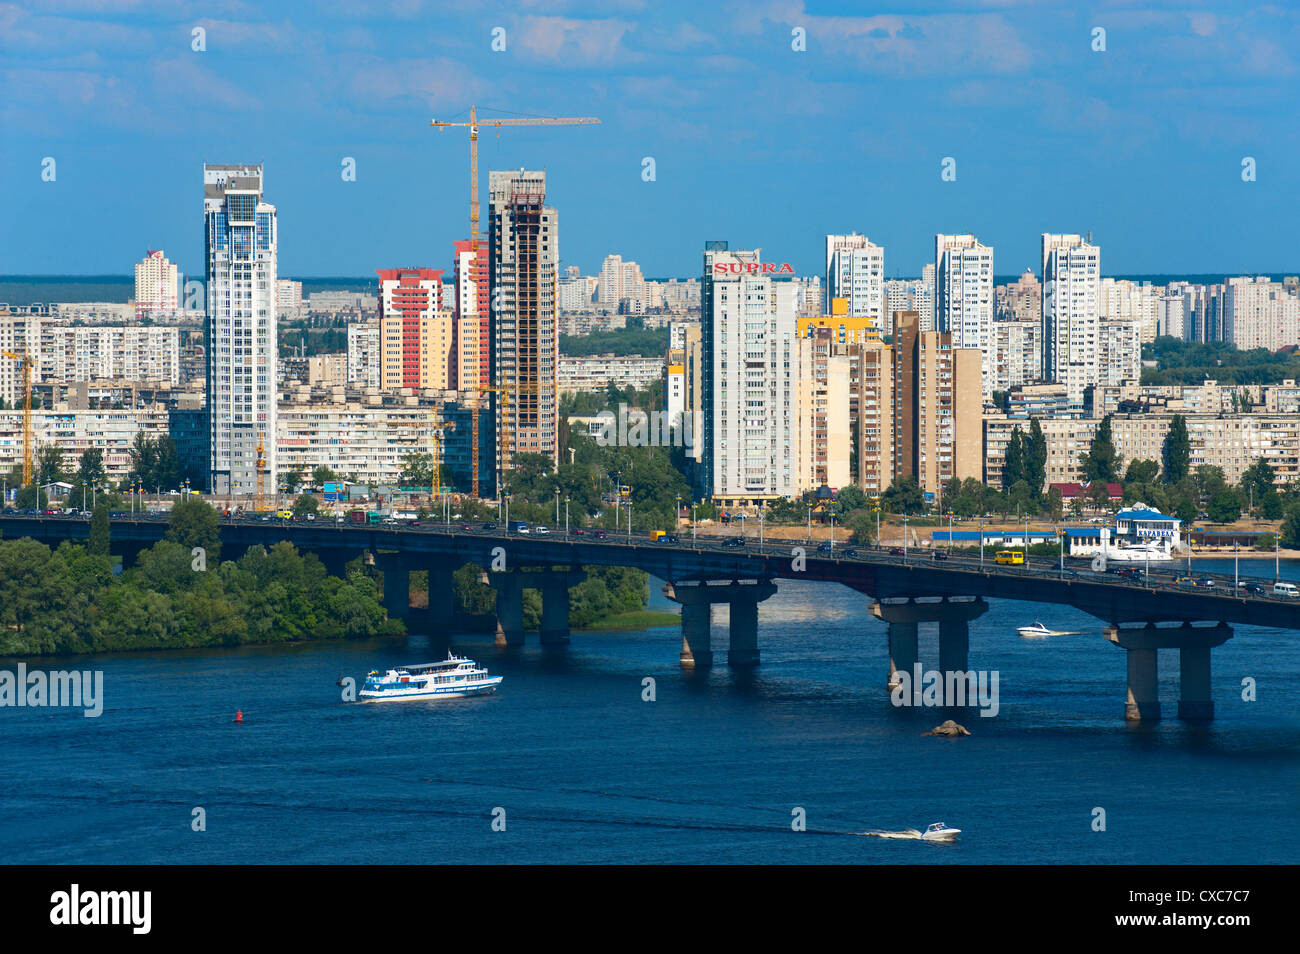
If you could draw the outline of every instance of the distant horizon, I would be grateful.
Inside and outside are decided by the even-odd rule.
[[[134,275],[108,273],[79,275],[33,274],[0,274],[0,302],[12,305],[23,306],[38,302],[112,301],[116,303],[127,303],[134,291]],[[1264,276],[1271,281],[1279,281],[1298,272],[1216,272],[1205,273],[1175,272],[1107,274],[1101,277],[1117,280],[1145,281],[1155,285],[1165,285],[1177,281],[1199,284],[1217,284],[1228,278]],[[23,285],[52,285],[56,284],[118,286],[129,291],[119,302],[116,297],[97,296],[77,299],[28,295],[12,296],[6,286]],[[361,285],[377,291],[377,277],[339,276],[284,276],[279,279],[303,282],[305,295],[309,286],[326,286],[312,290],[365,291],[348,286]],[[1014,284],[1023,272],[1012,275],[994,275],[994,285]],[[646,281],[660,281],[699,279],[700,275],[647,277]],[[899,276],[885,281],[907,281],[920,280],[920,276]]]

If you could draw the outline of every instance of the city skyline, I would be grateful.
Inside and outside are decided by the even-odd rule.
[[[565,260],[592,275],[610,250],[640,263],[645,276],[691,275],[699,241],[726,235],[806,274],[820,274],[823,235],[861,231],[886,249],[885,278],[916,275],[933,234],[971,233],[998,247],[1004,275],[1035,265],[1040,233],[1094,233],[1115,273],[1285,273],[1295,234],[1288,215],[1298,154],[1286,94],[1300,18],[1286,10],[1205,5],[1189,14],[1164,8],[1044,12],[1018,5],[943,13],[912,11],[873,18],[816,14],[795,3],[729,9],[726,31],[679,8],[654,23],[635,4],[569,7],[564,16],[435,10],[416,3],[389,4],[377,18],[339,8],[313,14],[294,4],[266,13],[217,4],[199,16],[144,2],[120,14],[68,3],[61,14],[8,13],[5,124],[11,134],[0,148],[0,198],[16,220],[49,225],[0,238],[0,258],[7,274],[115,273],[143,249],[163,247],[188,274],[198,274],[201,250],[189,224],[196,167],[206,160],[260,163],[285,218],[281,271],[297,275],[363,275],[396,262],[449,268],[451,242],[464,238],[468,183],[463,140],[427,128],[430,117],[453,118],[479,102],[487,115],[596,115],[603,125],[583,129],[485,131],[479,169],[543,168],[566,211]],[[144,168],[152,187],[145,191],[107,188]],[[85,208],[94,206],[108,228],[78,229]],[[415,209],[406,219],[372,213],[389,208]],[[619,224],[631,218],[643,226],[624,235]],[[1242,181],[1248,158],[1256,179]]]

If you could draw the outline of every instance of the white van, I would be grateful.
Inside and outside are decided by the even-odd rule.
[[[1295,584],[1287,582],[1278,582],[1274,584],[1273,591],[1274,596],[1293,598],[1300,597],[1300,592]]]

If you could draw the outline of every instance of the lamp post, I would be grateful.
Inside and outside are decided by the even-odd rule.
[[[807,542],[811,545],[811,503],[807,507]]]
[[[881,549],[883,546],[883,541],[881,537],[881,508],[878,503],[874,508],[877,518],[877,530],[876,545],[877,549]]]
[[[504,495],[505,505],[505,518],[507,534],[508,536],[510,532],[509,509],[510,493],[506,492]]]
[[[981,517],[979,526],[980,542],[980,567],[983,568],[984,564],[984,522],[983,517]]]
[[[760,554],[763,553],[764,541],[764,522],[765,504],[761,504],[759,510],[760,532],[760,545],[759,550]]]
[[[1234,540],[1234,592],[1239,586],[1239,562],[1238,543]]]
[[[1275,583],[1280,580],[1280,527],[1279,529],[1279,534],[1275,536]]]
[[[614,503],[615,513],[615,529],[617,529],[619,524],[619,505],[622,494],[621,485],[621,472],[615,472],[614,479],[615,483],[614,490],[615,499]]]
[[[555,503],[555,520],[557,527],[560,521],[559,512],[559,508],[561,492],[558,487],[554,489]]]
[[[950,510],[948,514],[949,522],[949,546],[948,550],[950,556],[953,551],[953,523],[954,513]]]
[[[692,545],[694,548],[696,541],[696,505],[693,501],[692,506],[691,527],[692,525]]]
[[[834,549],[834,541],[835,513],[833,505],[830,509],[830,551],[833,555]]]
[[[909,515],[905,514],[903,516],[904,530],[903,553],[903,562],[906,566],[907,561],[909,537],[908,528]]]
[[[1064,532],[1062,528],[1058,526],[1057,530],[1058,534],[1058,540],[1060,548],[1060,578],[1063,579],[1064,571]]]
[[[570,496],[566,495],[564,499],[565,501],[565,534],[567,538],[569,535],[569,512]]]
[[[681,495],[677,494],[675,497],[675,532],[680,534],[680,524],[681,506],[680,508]]]
[[[1024,564],[1027,569],[1029,565],[1029,555],[1028,551],[1029,543],[1029,519],[1026,513],[1024,523],[1025,527],[1024,546]]]
[[[627,539],[629,544],[631,543],[632,525],[632,503],[629,498],[629,502],[626,509],[627,509],[628,530],[627,531],[628,535]]]

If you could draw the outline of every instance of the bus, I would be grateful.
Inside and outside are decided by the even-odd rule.
[[[1000,550],[995,553],[994,563],[1001,565],[1023,565],[1024,561],[1024,553],[1021,551],[1005,550]]]

